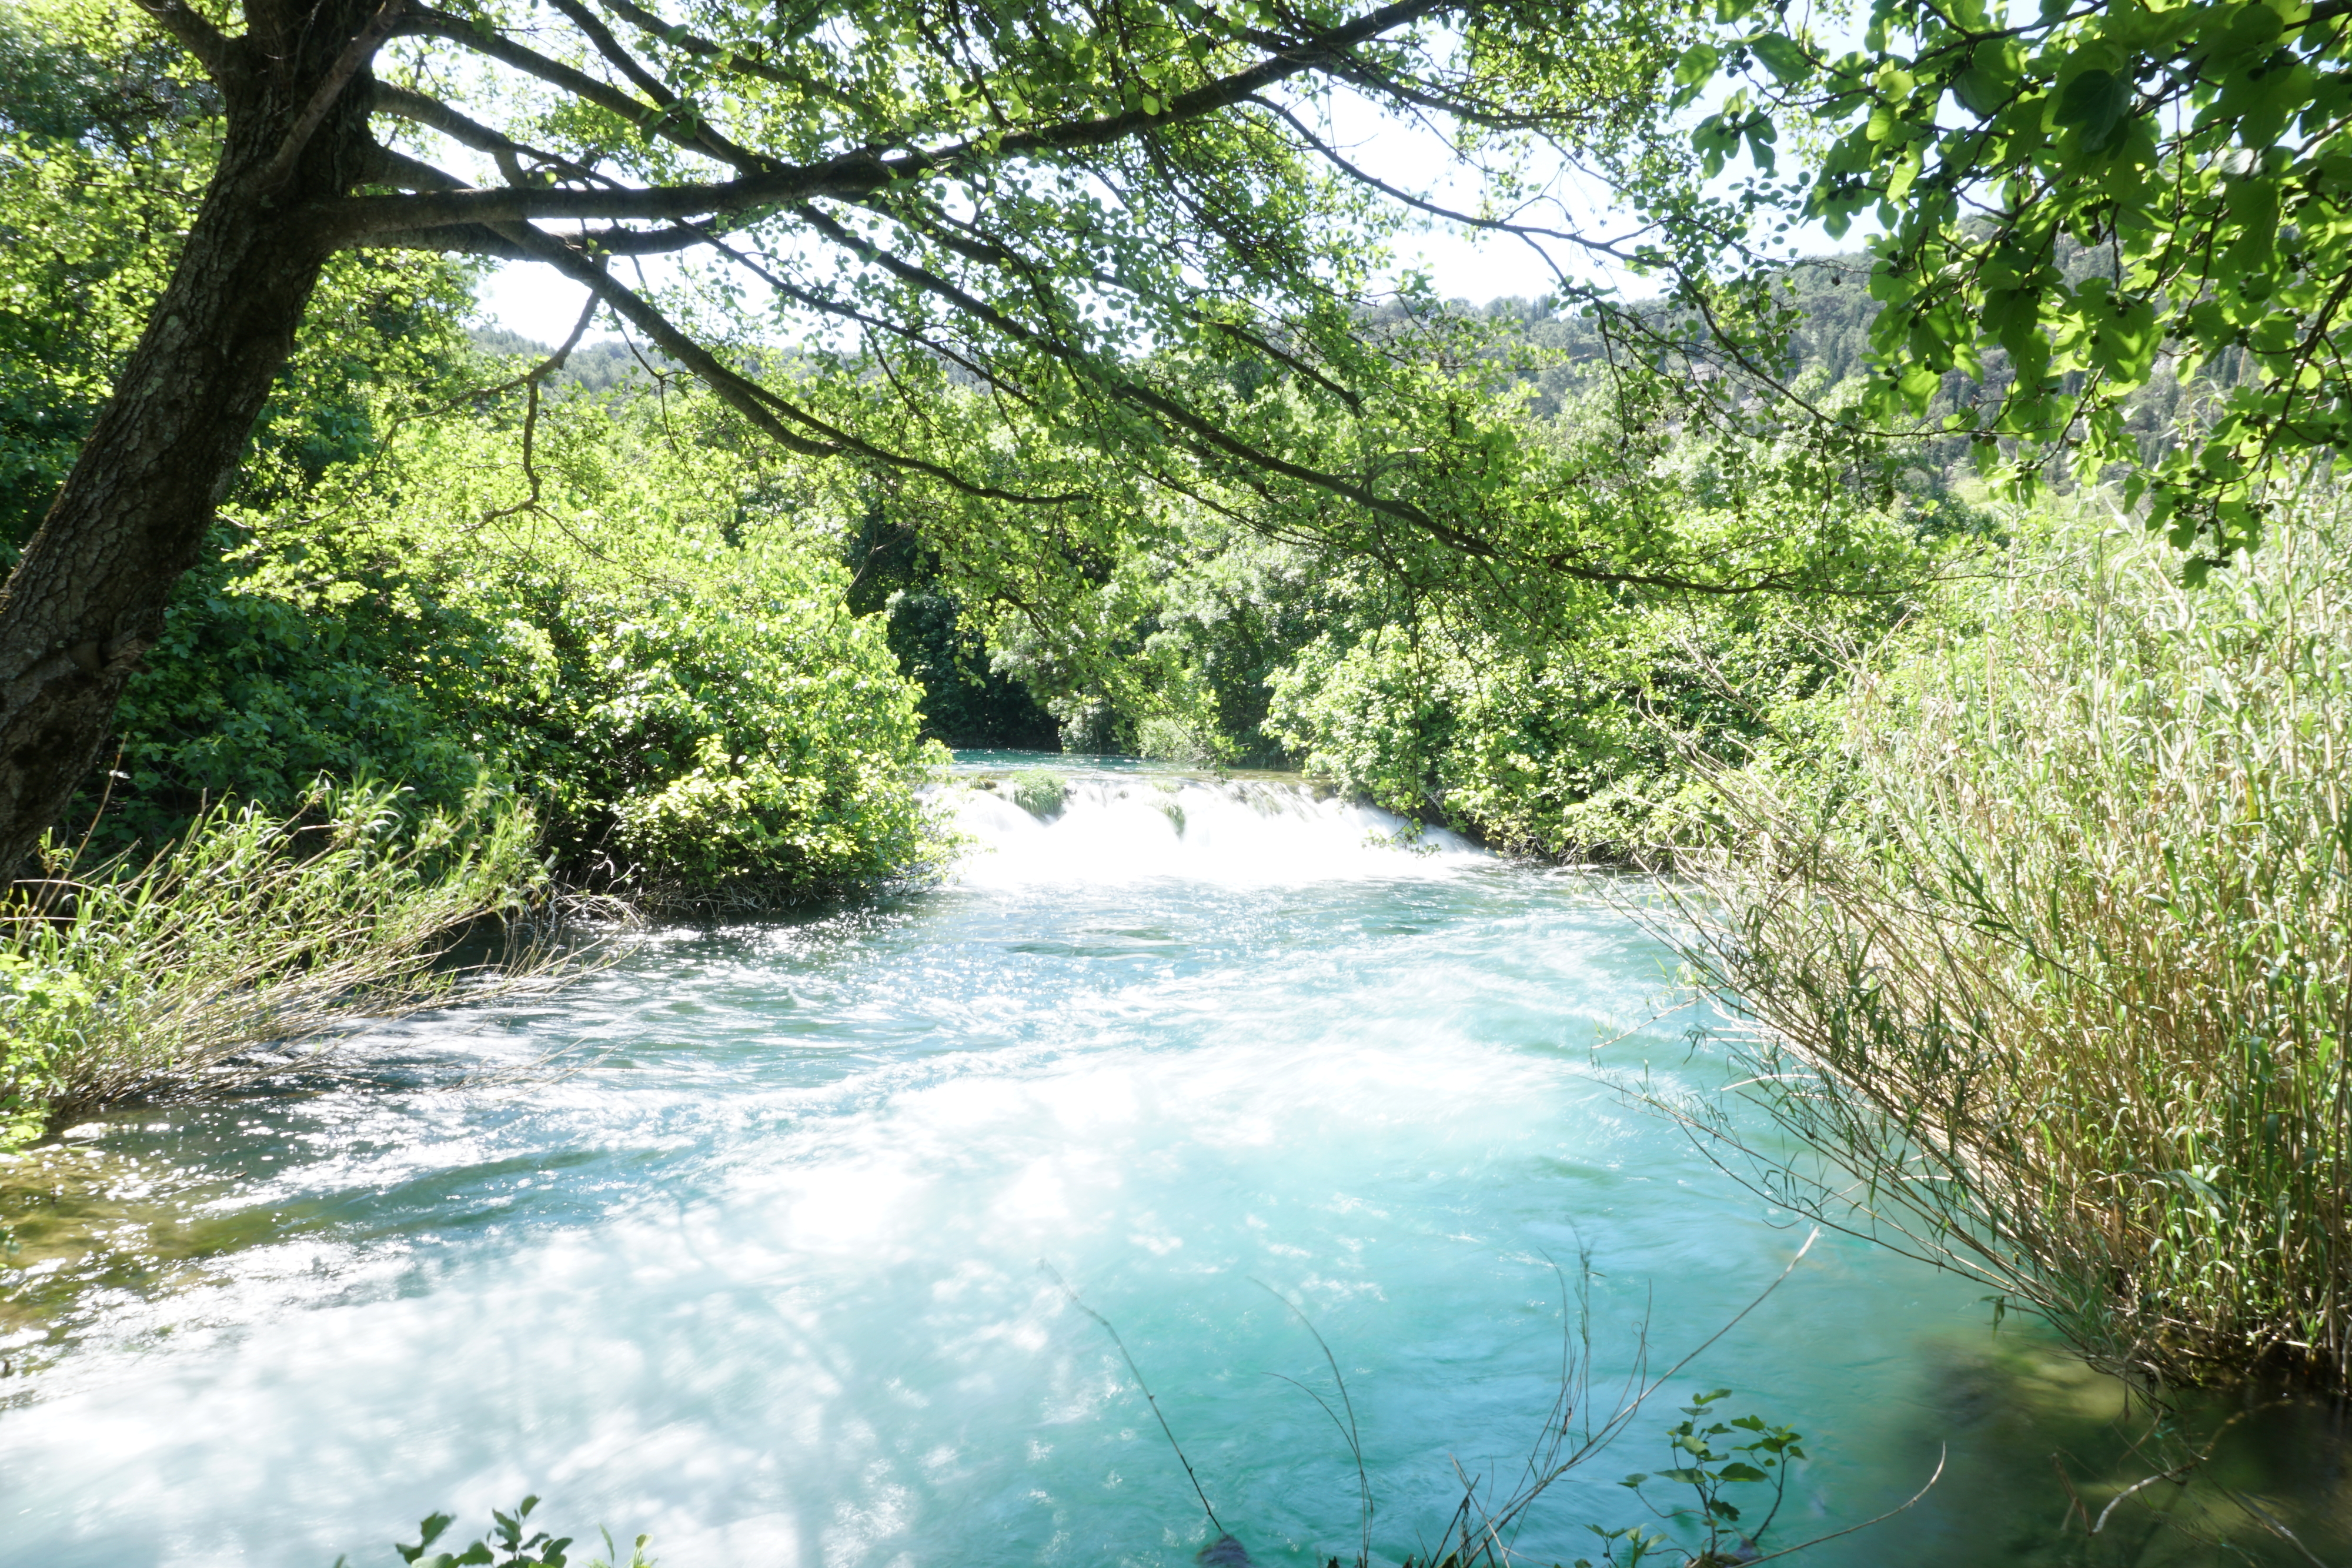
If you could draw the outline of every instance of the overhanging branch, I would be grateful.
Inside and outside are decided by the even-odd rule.
[[[1038,496],[977,484],[940,465],[877,445],[815,416],[730,368],[670,321],[650,303],[604,271],[586,254],[559,239],[521,225],[504,231],[508,238],[535,259],[543,260],[586,287],[712,389],[716,394],[769,436],[793,452],[814,457],[858,457],[927,476],[973,497],[1027,506],[1060,506],[1084,500],[1082,493]],[[785,418],[818,434],[812,436],[786,426]]]
[[[968,139],[936,150],[885,153],[863,149],[811,165],[773,166],[735,180],[597,192],[497,191],[425,198],[359,198],[341,205],[334,226],[346,240],[356,240],[374,229],[424,229],[446,225],[577,219],[666,221],[746,214],[818,197],[856,200],[890,184],[1018,159],[1102,147],[1149,130],[1202,117],[1241,103],[1271,86],[1345,57],[1347,47],[1458,4],[1460,0],[1396,0],[1340,28],[1290,42],[1255,65],[1176,96],[1155,115],[1138,110],[983,139]],[[487,36],[444,12],[419,9],[402,29],[446,38],[559,86],[699,152],[709,149],[663,120],[667,112],[492,33]]]
[[[515,140],[423,93],[387,83],[374,83],[371,110],[403,119],[442,133],[463,146],[489,153],[504,166],[507,160],[529,157],[574,180],[614,183],[572,160]]]

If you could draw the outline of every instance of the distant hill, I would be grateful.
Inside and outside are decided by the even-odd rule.
[[[582,343],[572,350],[562,368],[551,379],[555,385],[598,392],[628,384],[650,387],[653,381],[636,354],[625,341],[609,339]],[[536,341],[503,327],[477,327],[467,333],[475,350],[488,358],[541,361],[553,351],[553,346]],[[673,368],[671,361],[656,352],[646,352],[645,360],[666,371]]]
[[[1786,383],[1811,378],[1820,386],[1832,387],[1867,370],[1871,327],[1883,306],[1868,295],[1869,256],[1850,254],[1803,260],[1787,269],[1790,298],[1802,317],[1790,337],[1788,361],[1773,371]],[[1558,353],[1559,361],[1528,375],[1536,389],[1531,412],[1549,418],[1577,392],[1590,386],[1602,361],[1603,344],[1594,324],[1581,317],[1556,315],[1544,302],[1504,298],[1481,306],[1457,299],[1452,308],[1510,323],[1528,341]],[[2152,460],[2176,442],[2178,423],[2206,418],[2217,395],[2252,372],[2244,351],[2232,349],[2214,357],[2186,387],[2161,361],[2147,384],[2131,393],[2125,404],[2126,427],[2137,437],[2145,458]],[[1986,353],[1981,387],[1958,372],[1948,374],[1930,417],[1951,413],[1989,392],[1997,394],[2011,380],[2007,355],[1997,349]],[[2058,267],[2068,278],[2079,281],[2114,265],[2109,251],[2062,238]],[[1965,437],[1928,439],[1919,455],[1934,469],[1956,467],[1968,458]]]

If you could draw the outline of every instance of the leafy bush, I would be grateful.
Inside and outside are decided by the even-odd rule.
[[[672,442],[650,398],[576,399],[540,420],[531,473],[499,418],[454,416],[408,426],[373,465],[346,466],[281,503],[232,512],[225,558],[183,582],[161,641],[124,697],[119,787],[100,831],[109,846],[164,841],[212,801],[232,795],[283,812],[318,774],[401,779],[425,804],[451,808],[487,781],[530,800],[557,869],[569,881],[656,903],[796,898],[877,881],[935,852],[915,787],[939,753],[921,739],[917,690],[899,674],[880,620],[849,613],[833,535],[772,495],[778,478],[712,441]]]
[[[2070,526],[2005,576],[1953,590],[1940,616],[1858,671],[1824,714],[1828,753],[1821,768],[1727,774],[1720,794],[1755,852],[1704,883],[1718,903],[1690,905],[1682,942],[1702,977],[1758,1026],[1754,1083],[1780,1120],[1830,1162],[1823,1172],[1767,1169],[1777,1192],[1982,1280],[2004,1300],[2038,1311],[2101,1360],[2178,1377],[2220,1376],[2273,1363],[2341,1385],[2352,1365],[2352,818],[2344,780],[2352,748],[2352,559],[2341,519],[2307,519],[2197,590],[2180,585],[2178,558],[2136,535]],[[1863,1211],[1850,1211],[1846,1170],[1862,1174]]]
[[[1693,754],[1732,759],[1768,733],[1774,715],[1838,669],[1831,631],[1871,614],[1867,608],[1762,600],[1726,606],[1633,599],[1597,612],[1574,637],[1531,639],[1496,627],[1431,625],[1382,628],[1351,641],[1319,639],[1276,677],[1271,727],[1310,770],[1390,810],[1472,833],[1499,849],[1547,857],[1632,861],[1673,845],[1720,842],[1729,827],[1692,764]]]
[[[252,805],[212,807],[173,845],[144,865],[81,866],[68,851],[49,853],[43,880],[21,883],[0,914],[0,1148],[29,1139],[55,1120],[131,1096],[163,1094],[284,1068],[283,1059],[235,1061],[258,1046],[291,1047],[353,1020],[440,1004],[491,972],[520,981],[538,968],[530,960],[492,970],[444,963],[457,941],[483,918],[520,911],[544,886],[530,814],[509,798],[478,789],[454,810],[417,810],[393,786],[320,782],[282,816]]]
[[[507,666],[503,629],[446,601],[415,571],[360,551],[299,543],[273,534],[215,530],[223,558],[205,563],[184,579],[167,612],[164,632],[132,679],[117,720],[122,733],[111,789],[96,780],[83,803],[85,817],[108,797],[96,841],[108,850],[168,842],[211,803],[234,798],[289,811],[318,777],[397,779],[425,803],[452,808],[494,774],[475,737],[454,727],[416,678],[433,657],[493,672]]]

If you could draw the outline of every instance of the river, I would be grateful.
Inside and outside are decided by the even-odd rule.
[[[1281,782],[1215,782],[1058,763],[1076,779],[1066,810],[1041,822],[995,784],[958,796],[972,850],[947,884],[787,922],[646,933],[615,965],[551,998],[459,1009],[366,1031],[362,1079],[108,1116],[42,1156],[65,1186],[15,1209],[21,1247],[0,1327],[0,1563],[57,1568],[374,1565],[435,1509],[477,1522],[530,1490],[567,1531],[649,1531],[664,1568],[1183,1564],[1212,1537],[1204,1513],[1098,1312],[1131,1353],[1223,1524],[1265,1565],[1352,1558],[1360,1539],[1356,1463],[1308,1389],[1337,1395],[1310,1320],[1343,1371],[1374,1497],[1374,1558],[1393,1563],[1439,1533],[1468,1476],[1507,1490],[1555,1395],[1580,1257],[1602,1404],[1646,1337],[1654,1369],[1703,1342],[1783,1270],[1806,1232],[1717,1170],[1676,1127],[1626,1103],[1609,1071],[1706,1091],[1723,1067],[1666,1015],[1667,962],[1591,874],[1518,866]],[[1996,1336],[1982,1289],[1834,1235],[1636,1419],[1622,1444],[1554,1489],[1518,1542],[1532,1562],[1600,1556],[1586,1526],[1646,1519],[1622,1478],[1673,1464],[1658,1436],[1694,1390],[1799,1428],[1807,1452],[1767,1547],[1839,1529],[1896,1505],[1949,1453],[1944,1479],[1916,1508],[1803,1558],[1821,1564],[2007,1563],[2042,1552],[2066,1504],[2049,1455],[2065,1448],[2082,1477],[2116,1459],[2117,1394],[2011,1321]]]

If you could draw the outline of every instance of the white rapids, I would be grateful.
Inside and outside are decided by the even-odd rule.
[[[1066,782],[1058,812],[1043,817],[1015,800],[1015,777],[965,779],[939,787],[967,850],[957,866],[958,880],[974,888],[1079,883],[1097,885],[1167,877],[1232,886],[1266,886],[1444,873],[1492,858],[1459,835],[1292,783],[1139,775],[1078,776]]]

